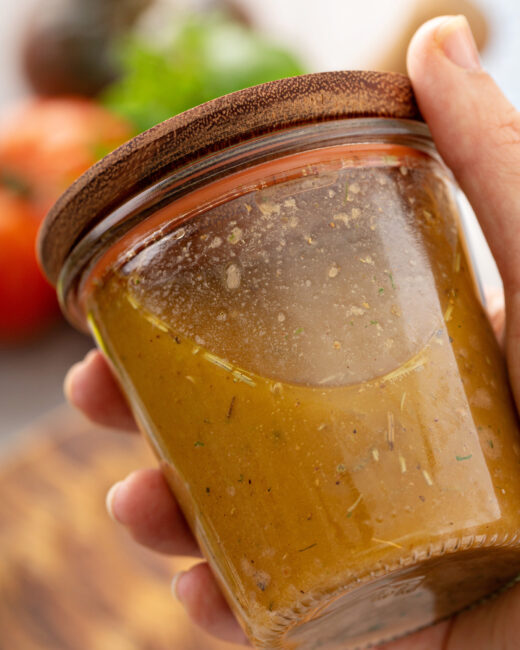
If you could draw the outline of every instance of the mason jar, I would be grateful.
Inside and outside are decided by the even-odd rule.
[[[57,286],[63,310],[75,326],[90,331],[112,365],[142,431],[153,446],[167,480],[234,613],[255,648],[356,649],[398,637],[453,614],[501,588],[519,573],[520,451],[517,422],[502,356],[485,314],[467,245],[459,207],[460,192],[436,151],[415,104],[408,79],[400,75],[368,72],[335,72],[283,80],[238,92],[185,112],[135,138],[100,162],[69,189],[47,218],[40,239],[41,258],[48,276]]]

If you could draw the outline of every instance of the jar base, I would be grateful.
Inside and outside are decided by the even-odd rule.
[[[315,610],[285,633],[279,645],[270,643],[256,647],[282,648],[288,650],[362,650],[377,644],[393,640],[437,622],[480,601],[490,594],[497,592],[520,573],[520,549],[510,548],[481,548],[442,555],[403,567],[361,586],[352,588]]]

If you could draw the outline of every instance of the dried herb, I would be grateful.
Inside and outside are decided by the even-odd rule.
[[[233,396],[231,400],[227,411],[226,418],[229,419],[230,419],[233,412],[234,404],[235,404],[236,396]]]
[[[387,412],[387,437],[388,445],[391,452],[394,448],[395,436],[395,431],[394,416],[392,412]]]
[[[456,455],[456,460],[458,461],[462,461],[469,460],[471,457],[472,459],[472,454],[470,454],[466,456],[462,456]]]
[[[200,441],[196,441],[194,444],[194,447],[202,447],[204,446],[204,442]]]
[[[316,544],[318,543],[314,543],[308,546],[298,550],[298,552],[304,552],[313,548],[318,545]]]
[[[347,517],[352,513],[362,500],[362,495],[360,494],[353,504],[347,509]]]

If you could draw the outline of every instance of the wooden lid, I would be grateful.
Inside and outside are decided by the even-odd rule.
[[[120,204],[181,166],[201,156],[259,135],[308,123],[352,117],[385,117],[421,120],[409,79],[402,74],[365,71],[349,71],[312,74],[275,81],[242,90],[216,99],[177,115],[130,140],[101,160],[81,176],[59,199],[47,215],[40,231],[38,249],[42,266],[49,280],[55,285],[66,257],[80,238]]]

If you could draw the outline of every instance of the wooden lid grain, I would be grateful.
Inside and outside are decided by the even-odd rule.
[[[55,285],[61,269],[68,254],[83,235],[123,202],[181,166],[201,156],[259,135],[304,124],[336,119],[358,117],[386,117],[417,120],[421,119],[408,78],[401,74],[364,71],[348,71],[311,74],[271,82],[226,95],[177,115],[132,139],[101,160],[80,177],[60,198],[49,212],[40,231],[38,250],[42,266],[49,280]]]

